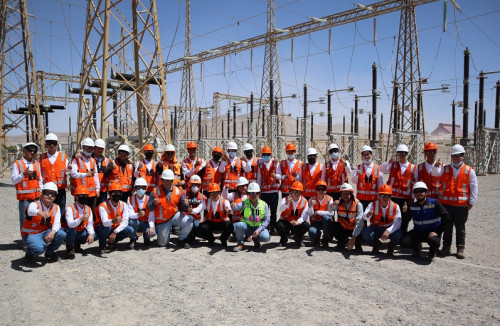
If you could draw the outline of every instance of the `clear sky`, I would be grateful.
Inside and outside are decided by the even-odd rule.
[[[283,95],[298,94],[298,100],[286,99],[284,110],[294,116],[301,114],[302,90],[304,82],[309,86],[308,97],[312,100],[325,96],[327,89],[342,89],[353,85],[357,90],[352,93],[338,93],[333,99],[334,123],[339,123],[354,105],[354,94],[366,95],[371,93],[371,67],[374,61],[379,67],[378,86],[381,96],[377,109],[384,114],[384,127],[388,126],[391,93],[391,81],[394,77],[399,21],[399,12],[377,17],[376,26],[376,44],[373,43],[374,27],[373,19],[332,28],[332,52],[328,52],[328,30],[295,38],[291,61],[291,40],[286,40],[278,44]],[[421,75],[430,81],[424,88],[436,88],[449,83],[449,93],[426,92],[423,99],[426,131],[430,132],[441,122],[451,123],[451,101],[462,101],[463,53],[466,46],[470,48],[472,60],[470,71],[471,76],[470,97],[471,109],[478,96],[478,82],[476,78],[480,71],[500,71],[500,28],[498,22],[500,18],[500,0],[457,0],[463,11],[457,12],[448,0],[447,30],[443,33],[443,0],[433,3],[416,8]],[[87,1],[67,0],[28,0],[28,12],[33,15],[30,22],[36,69],[50,72],[76,75],[80,74]],[[261,34],[266,32],[266,0],[245,1],[241,0],[191,0],[192,28],[192,54]],[[244,95],[260,94],[264,48],[258,48],[253,50],[252,61],[249,51],[227,56],[225,71],[222,57],[194,67],[198,107],[211,106],[214,92]],[[344,0],[276,0],[276,27],[282,28],[306,21],[313,17],[321,17],[353,8],[356,1]],[[163,57],[171,60],[184,56],[184,1],[174,0],[157,1],[160,20],[160,28]],[[500,74],[491,74],[485,84],[485,106],[488,126],[493,126],[495,93],[493,88]],[[182,72],[167,75],[167,98],[169,106],[179,103]],[[61,114],[51,118],[51,131],[68,131],[68,115],[76,117],[76,104],[68,104],[67,115]],[[49,86],[48,95],[65,96],[67,85],[61,82]],[[129,0],[119,7],[124,16],[130,17]],[[112,28],[111,43],[119,39],[119,27],[115,24]],[[310,107],[314,112],[326,111],[326,105],[314,103]],[[363,98],[360,103],[360,108],[372,109],[370,99]],[[223,104],[222,112],[227,111],[227,104]],[[461,115],[456,122],[462,124]],[[326,123],[319,118],[314,121]],[[149,47],[146,41],[142,46]]]

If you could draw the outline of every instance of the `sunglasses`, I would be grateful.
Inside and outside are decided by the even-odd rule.
[[[415,189],[413,192],[416,194],[422,193],[426,193],[426,190],[424,189]]]
[[[290,192],[294,194],[300,194],[303,192],[296,190],[291,190]]]
[[[397,152],[397,155],[400,155],[405,156],[409,154],[406,152]]]
[[[43,195],[50,197],[56,197],[57,195],[57,193],[49,191],[43,191],[43,193],[42,191]]]
[[[392,195],[384,194],[380,194],[379,197],[382,198],[390,198],[391,196]]]
[[[315,189],[318,191],[326,191],[327,189],[323,187],[319,187]]]
[[[32,148],[33,147],[29,148],[25,148],[26,151],[31,153],[35,153],[35,154],[37,153],[37,149],[36,148]]]
[[[155,152],[153,151],[145,151],[145,153],[144,151],[145,155],[149,154],[153,154]]]
[[[118,154],[121,155],[126,155],[130,154],[126,151],[120,151],[122,150],[118,151]]]
[[[453,158],[463,157],[465,154],[463,153],[459,153],[461,154],[456,154],[450,156]]]
[[[333,149],[329,151],[330,155],[332,153],[338,153],[339,151],[339,149]]]
[[[174,152],[165,152],[165,155],[174,155]]]
[[[48,146],[57,146],[58,144],[58,142],[54,141],[48,141],[44,143]]]
[[[435,154],[438,152],[434,150],[429,150],[431,151],[425,151],[426,154]]]
[[[219,195],[219,192],[213,192],[209,193],[210,196],[214,196]]]
[[[81,195],[77,197],[80,199],[87,200],[89,197],[86,195]]]

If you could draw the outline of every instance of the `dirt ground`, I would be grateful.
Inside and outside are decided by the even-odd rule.
[[[2,276],[1,325],[62,324],[147,325],[160,323],[170,325],[239,324],[262,325],[271,324],[288,325],[292,324],[307,325],[355,324],[454,325],[500,324],[500,250],[498,217],[500,192],[500,174],[479,178],[479,200],[472,210],[467,225],[466,260],[459,260],[452,256],[437,259],[429,266],[424,258],[412,258],[411,252],[397,250],[395,257],[389,259],[383,254],[374,257],[367,246],[364,254],[351,255],[313,247],[306,237],[306,248],[277,248],[278,237],[272,237],[260,253],[253,251],[251,245],[244,253],[229,252],[236,243],[230,243],[228,251],[220,247],[209,248],[204,245],[187,250],[172,246],[168,249],[155,247],[145,251],[140,244],[137,250],[129,250],[124,242],[117,251],[101,257],[97,255],[97,243],[85,248],[86,253],[73,260],[61,259],[56,263],[48,263],[40,256],[35,263],[25,263],[19,240],[17,203],[13,186],[8,178],[0,179],[0,202],[2,229],[0,236],[0,272]],[[63,246],[59,252],[64,257]]]

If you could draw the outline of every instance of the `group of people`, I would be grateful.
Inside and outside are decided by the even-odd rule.
[[[57,250],[65,241],[67,254],[71,259],[82,250],[82,245],[98,241],[100,254],[116,250],[116,243],[128,237],[130,249],[136,247],[139,237],[143,237],[143,245],[150,246],[155,235],[157,246],[169,246],[173,226],[178,232],[176,245],[187,249],[199,238],[214,246],[217,230],[221,246],[225,247],[232,234],[237,243],[232,251],[243,251],[246,242],[252,241],[256,250],[273,235],[279,236],[279,246],[286,246],[291,237],[298,247],[304,246],[303,239],[306,232],[314,245],[328,247],[334,237],[337,241],[337,249],[361,252],[363,242],[373,247],[372,252],[377,254],[385,243],[388,255],[392,256],[396,245],[413,249],[414,255],[419,256],[424,241],[429,245],[428,258],[431,262],[438,252],[442,255],[450,254],[454,225],[456,229],[457,258],[465,258],[465,225],[469,211],[477,200],[478,185],[474,169],[464,163],[465,151],[461,145],[451,146],[451,164],[446,165],[435,159],[438,147],[432,143],[424,144],[425,162],[415,165],[407,161],[408,146],[398,145],[395,157],[380,165],[373,162],[373,149],[366,145],[361,148],[362,163],[352,169],[348,161],[341,157],[339,145],[330,144],[327,149],[330,159],[325,163],[318,162],[318,151],[313,148],[306,149],[307,163],[296,159],[296,146],[290,143],[286,147],[286,159],[280,161],[274,158],[270,147],[264,146],[257,158],[253,145],[246,143],[243,148],[243,155],[239,158],[237,143],[229,142],[225,153],[221,147],[213,148],[211,160],[206,160],[197,156],[197,145],[194,141],[187,144],[188,157],[179,161],[174,145],[168,144],[158,161],[154,145],[146,144],[142,149],[142,158],[134,164],[129,157],[131,152],[128,145],[119,145],[116,160],[103,156],[106,145],[103,140],[83,139],[80,151],[70,159],[58,149],[58,137],[50,132],[45,139],[46,152],[37,156],[39,148],[34,142],[23,145],[23,156],[13,164],[11,181],[15,186],[19,209],[20,229],[28,261],[41,253],[50,261],[58,260]],[[75,202],[66,206],[66,193],[68,186]],[[414,228],[408,232],[408,225],[412,219]],[[383,173],[389,174],[387,182],[383,180]],[[442,234],[444,243],[439,251]],[[349,177],[356,188],[349,184]]]

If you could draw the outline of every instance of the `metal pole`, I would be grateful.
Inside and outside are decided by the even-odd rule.
[[[244,121],[241,121],[241,136],[244,137]]]
[[[495,121],[494,125],[496,129],[499,129],[500,125],[500,81],[497,81],[496,84],[496,90],[495,109]]]
[[[200,109],[198,111],[198,140],[201,140],[202,136],[202,130],[201,125],[202,117],[202,113]]]
[[[222,120],[222,137],[224,140],[224,120]]]
[[[263,138],[265,135],[265,109],[263,109],[262,112],[262,132],[261,134]]]
[[[233,140],[236,136],[236,104],[233,104]]]
[[[93,124],[96,131],[97,131],[97,113],[95,110],[93,113]],[[92,95],[92,107],[94,108],[96,107],[96,103],[97,97],[96,95]]]
[[[350,130],[351,136],[354,132],[354,111],[355,110],[351,109],[351,126]]]
[[[227,138],[230,139],[230,109],[228,109],[227,114]]]
[[[420,120],[422,109],[422,92],[420,88],[417,93],[417,103],[416,122],[416,130],[413,131],[419,131],[420,129]]]
[[[46,111],[45,114],[45,134],[48,134],[49,132],[49,121],[48,116],[49,118],[48,111]]]
[[[478,103],[479,102],[475,101],[475,106],[474,123],[474,146],[476,146],[477,131],[478,113]]]
[[[479,77],[479,111],[478,126],[480,129],[485,126],[484,117],[484,83],[485,77],[483,71],[481,71]]]
[[[346,122],[345,124],[346,120],[345,115],[343,115],[343,134],[345,134],[345,128],[346,130],[345,126],[346,128]]]
[[[355,117],[354,118],[354,133],[357,134],[358,134],[358,102],[359,100],[357,95],[355,95],[355,109],[354,113]]]
[[[456,122],[455,117],[456,119],[455,113],[456,115],[456,109],[455,100],[453,100],[452,103],[452,142],[454,145],[455,141],[456,133],[455,135]]]
[[[371,145],[373,147],[378,147],[378,144],[376,143],[377,135],[376,129],[377,117],[377,66],[375,62],[374,62],[372,66],[372,124]]]
[[[274,102],[273,85],[273,81],[274,80],[270,79],[269,84],[269,95],[270,111],[270,115],[271,115],[275,114],[274,109]]]
[[[398,101],[398,90],[397,83],[394,87],[394,101],[393,105],[394,109],[394,116],[393,127],[395,132],[397,132],[399,129],[399,120]]]
[[[327,95],[327,113],[328,111],[327,118],[328,118],[327,125],[327,135],[329,136],[332,132],[332,121],[331,102],[331,95],[330,90],[328,90]]]
[[[116,109],[117,107],[117,95],[113,95],[115,96],[112,96],[113,106],[113,128],[114,126],[113,135],[116,136],[117,136],[118,124],[118,117]]]
[[[299,135],[299,117],[297,117],[296,122],[296,135]]]
[[[464,84],[463,93],[463,133],[461,143],[462,145],[467,146],[469,142],[469,131],[468,133],[469,117],[468,113],[469,107],[469,66],[470,52],[467,46],[464,52],[464,71],[463,86]]]
[[[383,135],[383,113],[381,113],[380,130]]]
[[[311,127],[310,125],[311,133],[311,140],[313,140],[313,130],[314,118],[313,118],[314,116],[311,112]]]
[[[369,113],[368,128],[368,138],[370,138],[372,129],[372,126],[370,122],[372,121],[372,118],[373,116],[371,112]],[[371,138],[370,140],[372,140]]]

